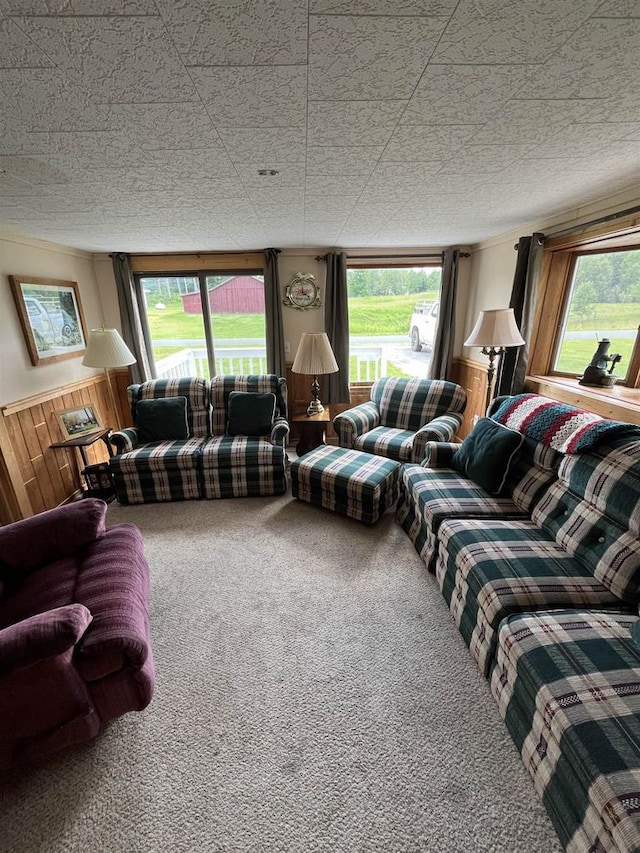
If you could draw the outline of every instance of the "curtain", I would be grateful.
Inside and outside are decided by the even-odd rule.
[[[339,372],[326,375],[322,397],[328,403],[350,403],[349,382],[349,333],[346,252],[326,254],[325,319],[326,331],[339,367]]]
[[[438,324],[435,337],[429,374],[430,379],[447,379],[451,376],[455,333],[455,317],[457,277],[459,254],[459,249],[448,248],[443,254],[443,260],[439,314]]]
[[[265,322],[266,331],[267,371],[281,377],[286,377],[284,343],[284,335],[282,309],[277,257],[281,250],[267,247],[264,251]]]
[[[113,253],[111,256],[116,284],[120,313],[122,336],[125,342],[136,358],[136,363],[130,366],[132,379],[134,383],[146,381],[155,377],[155,365],[152,352],[150,332],[145,312],[141,308],[143,298],[137,287],[132,274],[129,255],[125,253]]]
[[[535,233],[531,236],[520,237],[517,246],[517,259],[511,298],[509,307],[513,308],[515,320],[525,342],[524,346],[508,348],[501,359],[496,387],[496,396],[517,394],[523,391],[529,356],[529,349],[535,305],[535,301],[543,247],[544,235],[540,233]]]

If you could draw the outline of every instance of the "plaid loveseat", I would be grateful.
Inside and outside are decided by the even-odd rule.
[[[462,417],[466,404],[466,394],[463,388],[455,383],[438,380],[425,380],[394,377],[379,379],[372,384],[369,401],[342,412],[332,420],[338,437],[339,446],[386,457],[401,462],[413,462],[423,460],[425,453],[425,446],[428,441],[450,441],[462,424]]]
[[[129,386],[128,395],[134,426],[111,434],[111,440],[118,452],[109,460],[118,502],[126,504],[208,498],[281,494],[287,489],[288,465],[286,446],[289,429],[287,418],[287,381],[272,374],[247,376],[233,375],[216,376],[210,381],[199,378],[161,379]],[[140,444],[138,440],[137,419],[138,401],[183,396],[187,400],[188,438]],[[273,393],[276,398],[276,410],[270,433],[262,436],[226,435],[230,391]]]

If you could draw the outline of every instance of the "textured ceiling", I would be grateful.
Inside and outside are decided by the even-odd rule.
[[[19,234],[95,251],[226,250],[313,246],[386,247],[472,243],[506,231],[522,223],[625,189],[640,179],[640,0],[350,0],[81,0],[0,0],[0,233]],[[258,175],[264,168],[279,170],[276,177]]]

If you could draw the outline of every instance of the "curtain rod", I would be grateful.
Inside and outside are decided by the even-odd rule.
[[[373,254],[367,255],[351,255],[347,254],[347,258],[364,261],[373,260],[401,260],[417,258],[424,259],[437,259],[442,260],[444,253],[431,253],[427,254],[415,253],[409,253],[405,255],[377,255]],[[466,258],[470,257],[470,253],[462,252],[458,255],[462,258]],[[324,260],[326,255],[315,256],[315,260]]]
[[[636,206],[611,214],[594,219],[578,225],[546,234],[542,236],[543,242],[556,237],[578,232],[583,229],[595,225],[602,224],[640,212],[640,204]],[[514,248],[517,248],[517,243]]]

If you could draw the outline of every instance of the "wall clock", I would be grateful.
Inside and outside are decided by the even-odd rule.
[[[285,298],[282,302],[288,306],[304,310],[309,308],[320,307],[321,304],[319,288],[315,281],[315,277],[311,274],[296,273],[285,289]]]

